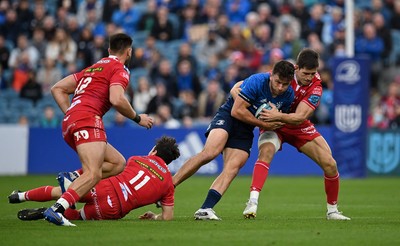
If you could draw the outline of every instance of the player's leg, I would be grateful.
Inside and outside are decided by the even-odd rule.
[[[250,188],[250,197],[243,212],[245,218],[256,218],[259,195],[268,176],[270,164],[275,154],[281,146],[281,142],[278,136],[275,132],[271,131],[265,131],[260,134],[258,141],[258,148],[259,152],[257,161],[255,162],[253,171],[252,176],[252,180]]]
[[[68,208],[73,205],[101,180],[102,174],[101,168],[103,163],[106,149],[106,142],[102,141],[96,142],[88,142],[77,145],[76,149],[81,161],[82,165],[83,174],[76,179],[70,186],[66,192],[62,195],[52,207],[45,211],[45,219],[57,225],[73,225],[61,215]]]
[[[221,220],[215,213],[213,209],[216,204],[218,203],[222,196],[228,188],[233,180],[237,175],[240,169],[246,162],[249,156],[249,153],[241,149],[225,148],[223,152],[224,160],[224,165],[223,169],[221,173],[214,181],[209,190],[205,200],[203,204],[200,209],[195,212],[195,219],[200,220]]]
[[[176,173],[173,177],[173,182],[176,187],[178,185],[198,171],[199,168],[217,157],[222,151],[228,138],[228,132],[224,129],[220,128],[216,128],[211,130],[208,136],[203,150],[194,156],[188,159],[180,169]]]
[[[44,202],[58,199],[61,195],[61,188],[59,187],[47,186],[43,186],[41,187],[35,188],[24,192],[16,190],[11,193],[8,197],[9,201],[9,203],[20,203],[26,201],[31,201]]]
[[[311,140],[298,149],[318,164],[322,169],[324,173],[324,177],[325,191],[327,199],[327,218],[337,220],[350,220],[350,218],[344,216],[339,212],[337,207],[339,190],[339,174],[336,163],[335,159],[333,158],[331,150],[325,139],[321,135]]]
[[[122,154],[109,143],[107,143],[105,154],[104,162],[102,166],[102,177],[103,179],[111,176],[114,176],[122,172],[125,166],[126,162],[126,160]]]

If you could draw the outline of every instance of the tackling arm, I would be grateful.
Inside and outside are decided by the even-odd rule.
[[[264,110],[261,114],[262,119],[266,121],[279,121],[288,124],[294,125],[298,125],[305,121],[306,120],[313,114],[314,110],[304,102],[300,102],[296,109],[295,113],[290,113],[288,114],[280,112],[277,110]],[[272,105],[273,109],[276,106]]]

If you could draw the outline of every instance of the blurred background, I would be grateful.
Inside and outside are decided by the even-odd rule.
[[[60,124],[63,115],[50,94],[50,88],[63,77],[87,67],[107,55],[108,37],[117,32],[124,32],[132,36],[134,43],[134,54],[130,63],[130,84],[126,94],[136,111],[153,115],[157,126],[149,131],[145,131],[113,110],[103,116],[109,141],[127,157],[133,154],[146,154],[154,143],[154,139],[164,134],[177,137],[183,156],[170,167],[173,172],[188,158],[203,149],[205,129],[220,105],[224,102],[232,85],[254,73],[269,71],[275,62],[282,59],[294,61],[301,48],[310,47],[319,52],[321,58],[319,72],[322,78],[324,91],[321,103],[311,119],[331,146],[342,177],[364,177],[372,175],[400,175],[400,135],[398,130],[400,118],[400,0],[355,0],[352,23],[354,56],[349,57],[346,51],[346,6],[344,0],[272,0],[268,1],[248,0],[97,0],[0,0],[0,157],[0,175],[18,175],[55,173],[80,167],[77,157],[62,140]],[[285,144],[283,151],[276,156],[271,172],[280,175],[318,175],[322,173],[313,162]],[[218,174],[223,160],[219,158],[200,169],[199,174]],[[250,159],[240,174],[251,174],[257,151],[255,143]]]

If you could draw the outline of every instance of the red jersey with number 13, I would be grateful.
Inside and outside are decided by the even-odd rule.
[[[72,112],[79,111],[91,112],[101,117],[110,109],[112,105],[109,100],[109,88],[113,85],[121,85],[125,90],[129,83],[129,70],[120,62],[116,56],[111,56],[101,59],[96,63],[89,67],[84,69],[80,72],[73,74],[77,84],[75,92],[71,102],[71,105],[67,111],[67,114],[71,114]]]
[[[306,86],[300,86],[297,81],[296,78],[292,80],[291,85],[294,91],[295,95],[293,103],[291,104],[290,113],[295,113],[296,109],[300,102],[304,102],[310,107],[315,110],[319,105],[322,94],[322,90],[321,79],[319,73],[316,73],[312,80],[310,84]],[[299,125],[291,125],[287,124],[286,127],[291,128],[302,128],[303,126],[311,124],[310,120],[308,119]]]

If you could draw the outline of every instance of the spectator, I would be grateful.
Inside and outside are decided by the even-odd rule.
[[[88,12],[95,16],[94,17],[95,22],[97,22],[101,20],[103,12],[103,1],[91,0],[81,0],[79,4],[77,14],[78,22],[80,26],[82,26],[87,25],[87,24],[89,20],[88,16]]]
[[[137,28],[137,24],[139,20],[141,15],[140,11],[136,8],[135,9],[133,0],[121,0],[119,9],[115,11],[112,15],[112,22],[123,29],[125,33],[133,34],[135,33]]]
[[[260,3],[257,8],[257,12],[259,17],[259,21],[260,25],[267,25],[269,28],[271,34],[273,34],[275,30],[275,26],[276,18],[272,15],[272,11],[270,5],[267,3]]]
[[[254,12],[249,12],[246,16],[246,24],[242,30],[244,38],[247,40],[251,40],[250,41],[255,39],[256,31],[256,30],[260,23],[260,21],[258,13]]]
[[[112,17],[114,13],[114,12],[118,11],[119,7],[119,0],[104,0],[102,18],[103,22],[108,23],[112,22]]]
[[[175,108],[175,114],[174,112],[171,114],[176,115],[176,118],[182,120],[186,118],[194,119],[198,117],[198,108],[197,101],[195,95],[193,91],[187,90],[186,91],[182,91],[179,98],[180,102],[181,102],[179,106]]]
[[[44,3],[36,2],[33,14],[33,18],[30,24],[32,30],[37,29],[42,29],[44,25],[44,20],[46,16],[46,9],[44,5]],[[3,1],[1,2],[5,2],[7,1]]]
[[[207,36],[199,40],[196,46],[195,53],[195,55],[200,63],[204,66],[208,61],[208,57],[212,56],[213,55],[218,55],[216,56],[220,57],[223,55],[227,45],[226,41],[222,38],[218,36],[217,31],[214,27],[210,27]]]
[[[209,80],[215,80],[219,81],[221,79],[222,75],[222,73],[218,65],[220,61],[216,55],[212,55],[214,56],[210,56],[206,67],[201,77],[201,83],[203,88],[205,88]]]
[[[61,65],[65,67],[67,63],[76,62],[77,45],[68,34],[65,30],[61,28],[57,28],[54,38],[49,42],[46,51],[46,56],[45,54],[46,59],[52,59],[56,61]]]
[[[239,70],[237,66],[233,64],[232,64],[228,66],[221,79],[220,82],[222,90],[227,94],[229,94],[231,89],[234,85],[235,83],[240,81],[238,70],[239,72]]]
[[[275,30],[273,36],[273,40],[277,42],[277,43],[281,43],[284,38],[284,34],[289,28],[293,30],[294,39],[298,39],[300,38],[300,34],[302,30],[299,20],[290,13],[290,7],[284,4],[281,8],[281,14],[277,20],[275,27]]]
[[[20,54],[16,63],[16,67],[14,68],[13,73],[12,87],[15,91],[19,93],[23,86],[27,83],[29,79],[30,73],[32,71],[32,67],[30,65],[29,52],[25,51],[21,53]]]
[[[60,123],[58,118],[56,117],[55,110],[52,106],[46,106],[43,111],[43,115],[40,120],[39,122],[39,126],[45,128],[58,128]]]
[[[226,99],[225,93],[220,89],[220,85],[218,81],[213,79],[211,79],[207,84],[207,88],[201,92],[198,101],[198,116],[200,120],[208,123],[212,118],[215,114],[220,106],[223,104]]]
[[[31,100],[35,106],[38,100],[39,101],[42,97],[42,86],[36,81],[35,74],[33,71],[30,71],[29,74],[29,78],[27,82],[21,89],[20,94],[19,94],[21,98],[25,98]]]
[[[395,30],[400,31],[400,1],[394,1],[394,7],[391,19],[389,23],[390,23],[390,27]]]
[[[170,106],[171,109],[172,107],[171,101],[167,93],[166,87],[164,83],[160,82],[159,81],[156,85],[156,95],[152,98],[147,106],[146,113],[147,114],[155,114],[157,113],[157,109],[162,105],[166,104]]]
[[[14,45],[17,45],[17,40],[21,33],[22,34],[24,34],[24,33],[22,33],[20,27],[20,23],[18,19],[17,14],[15,10],[9,7],[6,11],[6,17],[5,21],[3,25],[0,25],[0,34],[6,38],[6,39],[11,41]],[[25,33],[27,36],[28,34],[29,33]],[[5,2],[7,1],[3,1],[1,2]]]
[[[307,22],[307,26],[303,26],[301,37],[306,40],[310,33],[316,33],[320,40],[321,40],[322,36],[322,32],[324,23],[322,19],[324,12],[323,5],[321,4],[316,4],[312,6],[310,13],[310,17]]]
[[[168,18],[169,13],[168,8],[164,7],[161,7],[157,9],[157,11],[156,18],[154,24],[151,29],[150,34],[152,36],[157,40],[162,41],[170,41],[174,39],[174,28],[171,21]],[[174,27],[177,28],[179,27]]]
[[[246,14],[250,11],[251,6],[248,0],[227,0],[224,7],[227,15],[231,23],[244,23],[245,21]]]
[[[39,69],[36,77],[36,81],[41,85],[42,91],[44,95],[50,95],[50,90],[53,85],[57,82],[62,79],[62,71],[54,65],[56,65],[56,64],[54,60],[49,58],[44,61],[44,65]]]
[[[383,61],[383,62],[388,61],[388,59],[392,50],[393,44],[392,39],[391,32],[390,28],[387,27],[385,20],[382,14],[380,13],[375,13],[373,16],[373,25],[375,26],[376,30],[377,36],[381,38],[384,44],[384,48],[381,57]]]
[[[23,34],[22,34],[18,36],[18,40],[17,45],[11,52],[10,57],[8,64],[11,69],[16,68],[18,65],[18,59],[20,59],[22,55],[22,53],[26,53],[27,65],[31,68],[36,69],[38,65],[39,57],[39,53],[37,49],[34,46],[30,45],[27,35]]]
[[[16,13],[18,17],[18,20],[20,28],[21,28],[20,31],[22,33],[28,34],[26,35],[31,36],[31,26],[30,26],[33,19],[34,18],[33,13],[30,8],[30,4],[28,0],[20,0],[17,4],[16,9]]]
[[[218,35],[226,41],[229,39],[230,35],[230,25],[228,17],[224,14],[220,14],[218,17],[216,26],[217,32]]]
[[[171,106],[168,104],[161,104],[157,109],[157,113],[154,117],[155,121],[155,126],[162,126],[167,129],[175,129],[180,127],[181,125],[179,121],[172,116],[171,111]]]
[[[154,97],[156,93],[156,89],[154,87],[150,86],[150,84],[147,78],[145,77],[140,77],[138,81],[138,85],[137,90],[134,94],[133,105],[135,109],[138,113],[144,113],[146,110],[147,106],[152,98]]]
[[[333,7],[331,10],[329,17],[327,18],[323,25],[322,36],[322,41],[323,41],[325,45],[329,45],[333,43],[335,33],[340,29],[342,29],[345,24],[343,18],[343,10],[339,7]]]
[[[138,23],[138,30],[141,31],[146,31],[150,32],[155,22],[156,17],[157,5],[156,0],[148,0],[147,3],[147,5],[146,12],[142,14],[140,19]]]
[[[78,20],[76,16],[70,15],[68,18],[67,23],[66,30],[69,34],[74,42],[78,43],[80,36],[81,29],[78,23]]]
[[[102,57],[106,57],[108,53],[108,46],[104,36],[102,35],[95,35],[94,37],[93,44],[94,46],[92,50],[92,57],[93,55],[92,63],[99,61]]]
[[[196,57],[192,54],[192,48],[190,44],[191,43],[186,42],[184,43],[182,43],[179,48],[177,60],[176,65],[176,71],[178,66],[178,65],[182,60],[186,60],[190,62],[191,66],[194,71],[197,71],[197,61]]]
[[[189,91],[193,92],[196,98],[200,92],[201,91],[201,87],[200,80],[196,73],[191,67],[191,66],[190,62],[186,60],[183,60],[178,63],[178,69],[176,79],[177,77],[177,87],[179,95],[179,97],[181,97],[180,93]]]
[[[152,76],[152,81],[156,83],[160,82],[164,84],[167,90],[167,93],[169,97],[173,97],[177,98],[178,96],[178,90],[176,77],[172,70],[171,63],[170,61],[166,59],[162,59],[159,64],[157,69]]]
[[[377,86],[379,74],[382,68],[382,61],[381,57],[384,50],[384,45],[383,41],[376,33],[376,28],[372,23],[364,24],[363,31],[363,36],[356,38],[355,43],[355,54],[360,55],[366,55],[370,58],[372,63],[371,72],[371,86],[376,89]]]
[[[2,35],[0,35],[0,66],[4,69],[8,69],[8,62],[10,55],[10,51],[6,44],[6,41]]]
[[[44,61],[46,48],[48,43],[46,39],[45,38],[45,34],[42,28],[35,28],[33,31],[33,35],[31,43],[33,47],[37,49],[39,56],[39,64],[40,64]]]

